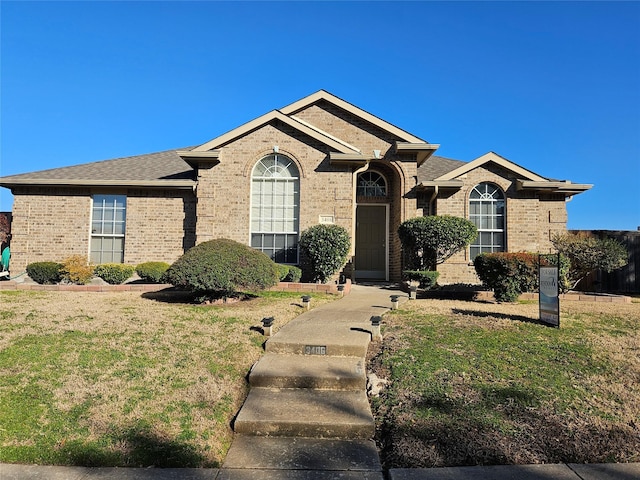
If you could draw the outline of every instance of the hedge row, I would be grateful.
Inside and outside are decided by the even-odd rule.
[[[538,291],[538,263],[543,266],[558,265],[558,254],[545,254],[541,255],[530,253],[486,253],[477,256],[474,262],[475,270],[484,286],[493,290],[495,299],[501,302],[515,302],[521,293]],[[568,278],[570,264],[569,259],[561,255],[559,269],[559,289],[563,293],[571,287]]]
[[[88,263],[85,257],[77,255],[70,257],[59,263],[50,261],[36,262],[27,265],[26,270],[29,277],[39,284],[54,284],[62,282],[78,284],[87,284],[95,275],[110,284],[121,284],[131,277],[135,271],[142,280],[151,283],[162,283],[165,271],[169,268],[169,264],[162,262],[146,262],[136,266],[112,263],[102,264],[95,266]]]

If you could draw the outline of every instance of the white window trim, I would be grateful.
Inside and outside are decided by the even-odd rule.
[[[491,252],[484,252],[480,250],[479,254],[486,253],[507,252],[507,199],[505,191],[500,186],[493,182],[489,181],[484,182],[480,182],[472,187],[469,193],[467,207],[469,210],[468,218],[475,224],[472,219],[471,208],[471,203],[475,202],[479,203],[483,201],[490,201],[495,202],[498,200],[492,199],[472,199],[471,195],[479,186],[487,184],[492,186],[497,190],[501,192],[504,212],[501,216],[503,220],[503,229],[482,229],[476,225],[478,232],[476,239],[480,238],[481,233],[502,233],[502,243],[501,250],[493,250],[494,243],[490,244],[492,248]],[[474,240],[469,246],[469,258],[472,262],[474,258],[471,252],[472,248],[477,247],[482,248],[482,245],[477,245]],[[474,215],[474,217],[481,218],[488,216],[486,215]]]
[[[253,166],[251,170],[250,177],[249,220],[249,232],[248,245],[251,246],[253,242],[253,235],[296,235],[299,243],[300,231],[300,169],[296,162],[288,156],[280,153],[273,153],[261,157]],[[254,216],[253,212],[254,206],[253,202],[254,194],[254,188],[255,180],[261,180],[288,183],[297,182],[298,189],[297,196],[299,202],[292,207],[297,210],[297,215],[294,220],[297,225],[297,231],[266,231],[262,229],[253,231]],[[264,160],[272,156],[286,158],[295,168],[297,172],[297,176],[287,177],[274,177],[254,176],[255,168]],[[299,263],[300,257],[299,247],[297,249],[295,263],[286,263],[288,264],[295,265]],[[260,201],[260,210],[262,211],[264,203]],[[263,226],[261,221],[260,227]]]
[[[87,258],[93,263],[92,252],[92,240],[95,238],[123,238],[122,258],[121,262],[113,262],[115,263],[120,263],[124,262],[126,247],[126,238],[128,199],[126,194],[95,193],[90,196],[90,201],[89,235],[88,250],[88,254]],[[94,234],[93,232],[95,197],[97,196],[112,197],[124,197],[124,221],[123,219],[124,226],[122,234]],[[104,262],[107,263],[113,263],[111,262]],[[102,249],[101,251],[101,257],[102,255]]]

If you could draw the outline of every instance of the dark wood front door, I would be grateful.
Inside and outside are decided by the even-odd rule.
[[[356,229],[355,274],[356,278],[376,280],[387,280],[387,205],[358,205],[356,212]]]

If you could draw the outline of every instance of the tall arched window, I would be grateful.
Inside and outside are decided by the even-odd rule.
[[[387,187],[385,178],[380,173],[373,171],[366,171],[358,175],[356,196],[375,197],[383,197],[387,195]]]
[[[298,262],[299,198],[299,175],[297,167],[291,159],[281,154],[273,154],[265,157],[256,164],[252,172],[251,213],[251,246],[267,254],[276,262],[294,264]]]
[[[504,194],[500,188],[493,184],[489,183],[482,183],[474,187],[470,195],[469,216],[470,220],[475,224],[478,230],[478,235],[470,247],[470,256],[472,260],[481,253],[505,251],[505,199]]]

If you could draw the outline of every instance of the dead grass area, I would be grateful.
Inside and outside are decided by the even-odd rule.
[[[299,298],[290,294],[269,293],[251,300],[218,306],[200,306],[187,303],[187,298],[174,295],[127,292],[99,293],[17,291],[0,294],[0,419],[0,461],[26,463],[123,466],[217,466],[223,460],[232,438],[230,423],[247,393],[246,374],[262,353],[263,337],[258,328],[262,317],[275,316],[275,330],[303,312]],[[314,305],[332,301],[334,296],[314,296]]]
[[[377,437],[385,467],[394,468],[497,464],[631,462],[640,461],[640,304],[612,304],[568,302],[561,305],[561,328],[557,329],[538,324],[538,303],[505,304],[442,300],[420,300],[405,304],[400,310],[385,316],[384,341],[369,352],[369,370],[390,380],[389,387],[372,403],[377,423]]]

